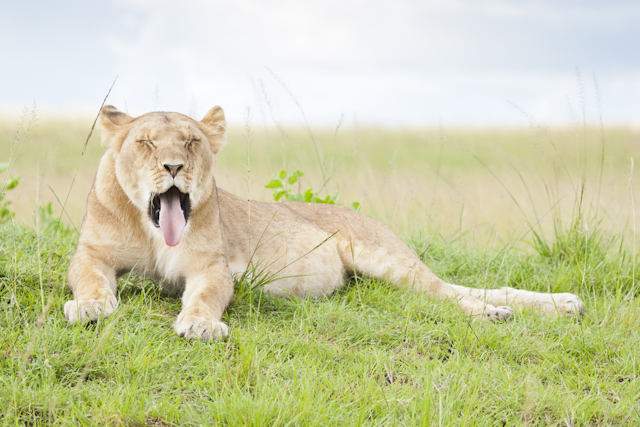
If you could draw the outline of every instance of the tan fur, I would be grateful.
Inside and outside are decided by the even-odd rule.
[[[385,225],[340,206],[289,202],[280,204],[249,202],[217,188],[213,174],[217,154],[225,141],[225,118],[221,107],[211,109],[201,122],[177,113],[156,112],[133,118],[110,106],[102,108],[100,120],[104,138],[111,142],[101,160],[89,198],[76,252],[70,264],[67,282],[75,297],[64,306],[65,317],[72,322],[93,321],[102,316],[106,317],[117,308],[117,276],[133,271],[160,281],[166,288],[182,292],[183,309],[173,326],[177,333],[187,338],[213,339],[226,336],[229,328],[219,320],[233,296],[233,275],[253,271],[274,278],[263,289],[281,296],[318,297],[329,294],[344,284],[346,278],[355,274],[388,280],[391,284],[429,293],[442,299],[454,301],[467,314],[497,319],[511,316],[512,310],[506,304],[536,307],[546,314],[575,314],[583,311],[582,301],[574,294],[543,294],[506,288],[495,290],[472,289],[443,282]],[[152,224],[149,213],[150,195],[163,193],[173,186],[190,195],[191,211],[179,245],[172,247],[166,245],[161,231]],[[184,165],[174,177],[164,165]]]

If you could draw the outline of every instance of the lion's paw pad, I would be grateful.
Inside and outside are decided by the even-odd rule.
[[[175,322],[173,326],[176,333],[186,339],[199,339],[206,341],[220,339],[224,338],[228,336],[228,328],[226,324],[218,321],[206,319],[202,317],[185,317],[184,319]]]
[[[75,300],[67,301],[64,306],[64,310],[65,318],[71,323],[80,323],[95,322],[101,317],[106,318],[117,309],[117,303],[114,298],[108,298],[99,300],[95,299],[91,300],[83,300],[77,301]]]
[[[557,307],[557,313],[562,316],[563,315],[568,317],[581,316],[585,314],[584,303],[577,295],[568,293],[564,294],[558,299],[556,309]]]
[[[513,316],[513,311],[510,307],[506,306],[500,306],[496,307],[491,305],[487,305],[485,309],[485,316],[490,320],[507,320]]]

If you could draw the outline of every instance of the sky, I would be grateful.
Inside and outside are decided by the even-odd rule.
[[[611,124],[640,124],[640,2],[609,0],[492,0],[326,0],[322,1],[104,0],[100,2],[73,0],[0,0],[0,55],[3,59],[0,74],[0,111],[17,111],[34,103],[45,113],[96,112],[115,79],[115,83],[107,102],[135,116],[154,110],[177,111],[200,118],[214,105],[222,106],[230,123],[242,124],[248,115],[268,125],[294,125],[335,126],[338,122],[389,127],[446,125],[499,126],[526,126],[531,120],[550,125],[586,120]]]

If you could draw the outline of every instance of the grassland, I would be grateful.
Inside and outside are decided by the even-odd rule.
[[[342,203],[361,202],[363,212],[388,224],[401,234],[409,236],[427,230],[451,240],[460,239],[482,248],[503,246],[528,229],[527,222],[542,217],[540,224],[544,230],[553,233],[552,209],[567,221],[570,217],[580,182],[584,175],[589,203],[607,227],[626,233],[631,230],[626,221],[632,217],[631,195],[638,201],[638,189],[632,186],[631,158],[640,158],[640,130],[625,128],[569,127],[553,129],[420,129],[398,130],[361,128],[316,129],[312,136],[304,129],[274,129],[255,125],[249,132],[241,127],[232,127],[228,133],[228,144],[219,155],[216,178],[220,187],[252,199],[271,201],[271,191],[263,187],[280,169],[305,171],[302,186],[319,189],[323,182],[314,144],[318,145],[329,181],[322,194],[340,191]],[[21,189],[8,193],[20,220],[32,225],[36,204],[51,202],[61,211],[56,198],[65,200],[76,170],[77,175],[66,206],[65,220],[79,226],[98,161],[103,151],[97,131],[81,158],[82,149],[93,118],[42,117],[29,135],[17,159],[14,173],[23,178]],[[18,121],[0,119],[0,161],[8,160]],[[247,140],[251,141],[250,172],[247,176]],[[603,168],[599,168],[603,143],[606,151]],[[523,207],[518,209],[512,197]]]
[[[161,295],[156,284],[132,276],[121,278],[118,294],[120,309],[113,316],[92,326],[67,326],[61,308],[71,296],[65,286],[65,274],[77,237],[73,228],[56,232],[50,221],[32,222],[36,204],[66,199],[73,174],[79,170],[67,204],[68,221],[79,227],[83,206],[102,149],[94,136],[81,159],[80,153],[92,120],[60,120],[48,123],[45,119],[27,135],[13,171],[24,179],[9,195],[18,220],[0,226],[0,406],[3,425],[482,425],[640,425],[638,362],[640,308],[635,233],[634,178],[629,158],[638,156],[640,132],[622,128],[598,128],[455,130],[320,129],[313,132],[326,171],[332,174],[326,191],[341,190],[341,202],[362,201],[362,211],[393,226],[440,276],[451,282],[478,287],[510,286],[542,291],[580,293],[588,312],[582,319],[549,318],[520,311],[511,322],[491,324],[464,317],[453,305],[392,288],[383,283],[355,278],[337,294],[321,300],[281,300],[252,289],[250,283],[236,282],[236,295],[224,318],[233,333],[227,341],[213,343],[187,342],[174,335],[170,326],[180,309],[179,300]],[[255,199],[269,200],[270,191],[262,187],[279,169],[306,171],[302,187],[321,187],[322,174],[309,133],[299,129],[256,129],[230,129],[229,144],[219,157],[217,179],[220,186]],[[0,160],[8,158],[17,125],[6,121],[1,124]],[[579,213],[573,208],[581,193],[585,195]]]

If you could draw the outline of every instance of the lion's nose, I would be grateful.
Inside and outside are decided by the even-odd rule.
[[[175,177],[179,171],[183,168],[183,164],[179,164],[175,165],[171,164],[163,164],[164,168],[175,178]]]

